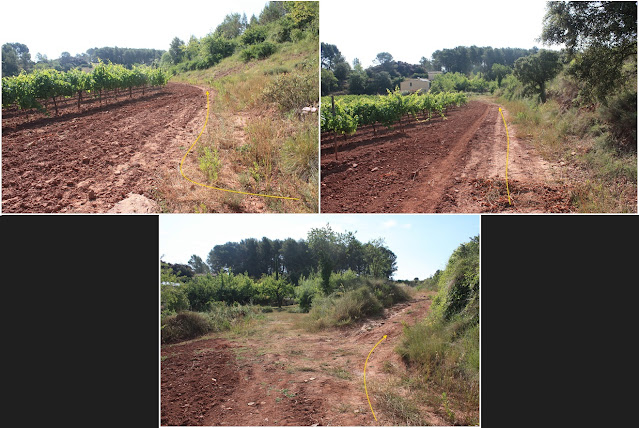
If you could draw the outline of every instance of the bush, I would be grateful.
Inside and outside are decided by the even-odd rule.
[[[203,335],[212,330],[208,320],[202,314],[186,311],[166,318],[162,326],[161,337],[162,343],[172,343],[190,339]]]
[[[358,283],[358,276],[355,272],[349,269],[342,273],[338,273],[332,272],[329,279],[330,289],[333,290],[341,289],[344,291],[356,288],[356,284]]]
[[[342,298],[336,301],[334,312],[332,317],[336,325],[346,325],[354,321],[362,319],[368,316],[373,316],[381,314],[383,310],[383,306],[373,294],[368,287],[363,286],[355,290],[350,291],[344,294]]]
[[[241,40],[244,45],[253,45],[259,43],[261,43],[265,41],[268,35],[268,29],[264,26],[252,26],[247,29],[244,32],[241,36]]]
[[[453,253],[449,259],[445,271],[441,274],[438,285],[439,289],[438,294],[433,303],[433,312],[435,317],[441,317],[445,320],[450,320],[456,315],[460,313],[472,302],[479,296],[479,238],[475,237],[470,242],[460,245]]]
[[[186,310],[189,306],[189,302],[184,289],[182,285],[162,284],[161,287],[161,306],[164,314],[174,314],[178,312]]]
[[[293,109],[300,109],[303,107],[318,103],[318,79],[316,71],[314,74],[308,72],[302,73],[295,72],[291,73],[277,75],[273,81],[265,89],[263,94],[267,102],[274,102],[279,105],[280,111],[289,111]]]
[[[637,90],[633,91],[625,91],[611,97],[607,106],[602,107],[601,112],[601,117],[610,126],[610,132],[615,139],[620,142],[622,148],[637,151]]]
[[[262,59],[266,58],[275,53],[277,49],[276,45],[270,42],[263,42],[249,46],[240,52],[240,57],[243,61],[247,62],[253,59]]]
[[[351,289],[342,287],[327,297],[314,297],[308,319],[308,329],[312,331],[330,327],[347,325],[367,317],[381,315],[384,308],[410,298],[407,288],[387,280],[363,278],[359,277],[353,279],[349,282]]]

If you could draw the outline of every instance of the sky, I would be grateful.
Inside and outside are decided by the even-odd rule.
[[[529,49],[535,46],[539,48],[558,49],[558,47],[545,46],[535,39],[540,37],[546,2],[537,0],[520,1],[504,0],[499,1],[489,0],[484,1],[452,0],[443,1],[425,0],[395,0],[391,2],[354,0],[320,0],[320,40],[325,43],[336,45],[348,63],[352,65],[354,58],[359,58],[364,68],[370,67],[378,52],[389,52],[394,60],[417,64],[422,57],[431,58],[433,51],[460,46],[491,46],[495,48],[509,47]]]
[[[451,254],[460,244],[479,234],[479,215],[369,214],[219,214],[209,215],[187,214],[160,215],[159,228],[159,257],[165,262],[186,264],[192,255],[196,254],[205,261],[209,252],[214,246],[228,242],[238,242],[243,239],[267,237],[271,239],[306,239],[311,228],[321,228],[329,224],[332,230],[342,233],[352,231],[362,244],[378,238],[384,238],[387,247],[396,254],[398,269],[393,279],[424,279],[432,275],[438,269],[444,269]]]
[[[0,43],[21,43],[27,45],[33,61],[38,53],[46,54],[49,59],[57,59],[65,50],[73,56],[90,48],[111,46],[168,50],[171,40],[177,36],[187,43],[191,35],[200,38],[215,30],[228,13],[246,13],[248,20],[254,13],[257,17],[268,2],[264,0],[238,0],[228,1],[206,0],[191,0],[175,2],[140,0],[110,0],[106,2],[33,0],[26,3],[19,1],[3,1],[0,5],[0,14],[3,18],[0,28]]]

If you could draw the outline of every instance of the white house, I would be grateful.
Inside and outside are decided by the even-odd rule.
[[[412,92],[416,91],[420,88],[423,92],[427,92],[430,88],[430,80],[422,78],[408,78],[400,83],[400,91]]]

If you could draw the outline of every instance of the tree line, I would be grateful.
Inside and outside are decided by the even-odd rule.
[[[69,52],[64,51],[58,59],[51,59],[40,53],[36,53],[34,61],[27,45],[19,43],[5,43],[2,47],[2,75],[6,77],[16,76],[22,72],[29,73],[35,70],[52,69],[65,72],[80,67],[91,67],[91,64],[101,61],[123,65],[126,69],[131,69],[136,65],[157,66],[164,50],[137,48],[107,47],[91,48],[84,52],[72,56]]]
[[[189,278],[202,274],[225,272],[244,274],[251,278],[257,279],[265,275],[272,275],[277,280],[284,278],[296,287],[302,277],[307,277],[313,273],[319,274],[327,285],[332,273],[342,273],[350,270],[358,275],[380,278],[390,278],[397,269],[396,256],[386,245],[383,239],[377,239],[364,243],[358,240],[353,232],[334,232],[328,223],[325,227],[310,229],[306,239],[297,240],[289,238],[283,240],[264,237],[260,240],[253,238],[244,239],[238,242],[230,242],[214,246],[209,252],[205,260],[194,254],[186,264],[174,264],[170,265],[176,275]]]
[[[433,53],[431,58],[422,57],[419,64],[411,64],[395,60],[389,52],[380,52],[373,61],[373,65],[364,69],[359,59],[355,58],[352,67],[343,56],[336,45],[321,42],[321,61],[322,95],[336,92],[356,95],[369,94],[384,94],[388,90],[392,90],[396,87],[406,78],[427,78],[429,71],[444,71],[448,73],[455,73],[483,75],[486,80],[496,80],[503,73],[496,65],[510,69],[518,58],[539,52],[535,46],[531,49],[479,47],[475,46],[459,46],[455,48],[438,50]]]

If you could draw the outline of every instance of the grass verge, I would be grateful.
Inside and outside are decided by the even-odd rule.
[[[207,70],[188,71],[173,77],[174,81],[211,88],[210,115],[207,129],[199,141],[192,160],[186,162],[187,175],[197,181],[220,188],[242,192],[296,198],[300,200],[249,196],[222,191],[191,189],[194,196],[186,204],[174,199],[173,210],[183,212],[317,212],[319,208],[319,139],[317,114],[301,114],[302,107],[318,103],[318,41],[311,37],[295,43],[285,43],[276,53],[265,59],[246,62],[237,54],[225,59],[217,65]]]
[[[614,144],[610,131],[598,120],[596,111],[575,108],[565,109],[556,100],[550,100],[543,104],[538,104],[528,99],[517,99],[509,100],[502,97],[497,101],[503,105],[508,114],[508,121],[514,123],[517,138],[530,142],[545,159],[560,165],[563,171],[570,167],[568,174],[560,173],[558,180],[568,182],[573,189],[572,199],[579,212],[595,212],[620,213],[637,211],[637,152],[632,150],[622,150],[618,144]]]

